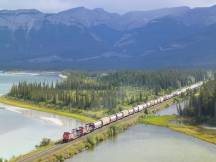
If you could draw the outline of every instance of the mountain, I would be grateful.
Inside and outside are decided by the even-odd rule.
[[[116,23],[118,24],[118,28],[123,29],[129,29],[138,28],[143,26],[149,23],[151,20],[161,18],[167,16],[179,16],[185,14],[190,11],[190,8],[186,7],[177,7],[173,8],[167,8],[155,10],[147,11],[135,11],[129,12],[123,15],[118,19]]]
[[[211,7],[197,8],[192,9],[185,7],[168,8],[149,11],[132,11],[122,15],[115,13],[111,13],[99,8],[93,10],[82,7],[76,8],[52,14],[43,13],[34,9],[28,10],[4,10],[0,11],[0,69],[24,69],[28,68],[33,69],[65,69],[69,68],[86,69],[106,69],[129,68],[140,68],[179,67],[215,67],[216,63],[216,58],[215,54],[216,48],[214,43],[216,38],[216,6]]]
[[[211,7],[196,8],[192,10],[188,10],[190,11],[183,13],[185,14],[181,14],[178,16],[175,17],[180,21],[183,22],[188,25],[198,25],[203,26],[210,25],[216,23],[216,5]]]

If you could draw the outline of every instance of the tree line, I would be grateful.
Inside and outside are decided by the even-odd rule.
[[[129,105],[141,102],[148,100],[149,96],[154,96],[159,94],[168,92],[175,89],[195,83],[195,82],[203,80],[208,77],[206,71],[198,70],[164,70],[160,71],[122,71],[103,73],[72,72],[68,74],[68,78],[55,84],[53,83],[42,82],[40,83],[33,83],[21,82],[16,85],[13,85],[8,95],[10,97],[21,99],[47,105],[48,106],[55,106],[55,107],[71,111],[74,109],[83,109],[87,110],[94,109],[114,109],[120,105]]]
[[[180,115],[187,116],[189,116],[195,118],[197,122],[203,122],[208,121],[213,119],[216,120],[216,80],[211,80],[204,84],[204,85],[197,93],[191,94],[190,98],[186,105],[183,107],[179,109],[179,111]]]

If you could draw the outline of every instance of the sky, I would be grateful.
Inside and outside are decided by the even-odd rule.
[[[37,9],[44,12],[57,12],[68,9],[83,6],[87,8],[93,9],[94,8],[102,8],[108,11],[113,12],[123,13],[134,10],[150,10],[154,9],[170,7],[183,6],[188,6],[193,8],[196,7],[203,7],[210,6],[216,4],[216,0],[0,0],[0,9],[6,9],[10,10],[17,9]]]

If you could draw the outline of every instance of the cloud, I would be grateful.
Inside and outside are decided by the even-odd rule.
[[[159,8],[170,7],[178,6],[182,6],[184,5],[193,7],[202,6],[209,6],[215,4],[216,4],[216,0],[12,0],[0,0],[0,5],[1,9],[26,9],[33,8],[38,9],[42,11],[49,12],[56,12],[67,9],[80,6],[84,6],[90,8],[103,8],[110,11],[119,12],[124,12],[132,10],[147,10]]]
[[[92,8],[97,7],[101,7],[109,10],[116,11],[120,11],[122,12],[134,10],[149,10],[159,8],[171,7],[178,6],[187,6],[194,7],[205,6],[209,6],[215,4],[216,4],[216,0],[79,0],[80,3],[82,3],[82,5],[86,5]]]
[[[3,9],[38,9],[44,11],[50,12],[54,12],[62,10],[69,8],[75,7],[79,5],[78,2],[76,5],[75,1],[77,0],[12,0],[14,1],[6,0],[0,0],[0,8]]]

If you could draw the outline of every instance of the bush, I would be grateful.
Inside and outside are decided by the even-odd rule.
[[[51,143],[51,139],[47,138],[43,138],[39,145],[36,145],[36,148],[47,146]]]
[[[111,136],[112,137],[117,135],[118,133],[118,127],[116,126],[111,126],[109,129],[109,136]]]
[[[89,144],[90,148],[93,148],[97,143],[96,139],[92,136],[91,136],[87,138],[87,143]]]
[[[56,158],[58,162],[64,162],[64,158],[63,155],[56,155]]]

